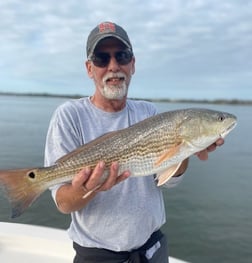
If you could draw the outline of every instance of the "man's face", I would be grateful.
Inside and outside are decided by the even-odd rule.
[[[117,61],[116,56],[122,57],[121,51],[126,51],[125,45],[120,41],[115,38],[107,38],[101,41],[98,44],[93,54],[97,54],[98,59],[100,58],[108,62],[101,65],[96,65],[95,61],[87,61],[86,64],[87,70],[89,77],[93,79],[96,87],[96,91],[101,95],[107,99],[111,99],[118,100],[124,99],[127,95],[128,89],[132,75],[135,71],[135,58],[133,57],[127,64],[123,65]]]

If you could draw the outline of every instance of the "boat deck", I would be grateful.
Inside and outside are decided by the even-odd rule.
[[[0,263],[19,263],[22,258],[22,262],[29,263],[71,263],[73,259],[74,253],[71,240],[68,237],[66,231],[63,230],[45,227],[21,224],[0,222]],[[171,257],[170,260],[169,258],[170,263],[187,263],[185,262]]]

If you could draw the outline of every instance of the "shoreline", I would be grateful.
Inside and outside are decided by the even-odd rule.
[[[152,102],[177,103],[191,103],[212,104],[222,104],[241,105],[251,105],[252,107],[252,100],[229,99],[215,99],[211,100],[205,99],[180,99],[160,98],[129,98],[131,99],[140,100],[144,100]],[[0,96],[18,96],[23,97],[21,96],[30,97],[38,97],[59,98],[68,98],[73,99],[78,98],[85,97],[88,95],[72,94],[60,94],[40,93],[25,93],[5,92],[0,92]]]

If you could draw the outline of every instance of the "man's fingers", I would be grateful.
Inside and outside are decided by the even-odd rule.
[[[99,189],[99,190],[104,191],[111,189],[115,184],[117,179],[118,175],[119,166],[117,162],[115,162],[111,164],[110,168],[110,172],[108,177]]]
[[[208,148],[197,153],[196,154],[200,160],[207,160],[208,158],[208,153],[214,151],[215,151],[218,146],[222,146],[224,143],[224,139],[221,138],[219,139],[214,143],[208,147]]]
[[[83,168],[73,179],[72,182],[73,187],[78,188],[78,187],[82,187],[82,186],[88,179],[91,174],[91,169],[88,167]]]
[[[93,171],[88,167],[87,167],[83,169],[73,178],[72,182],[72,186],[77,189],[81,188],[85,190],[86,192],[93,191],[95,190],[96,192],[101,191],[105,191],[110,189],[115,185],[121,182],[130,176],[130,172],[128,171],[123,172],[122,174],[118,175],[119,170],[119,166],[118,162],[113,162],[110,167],[109,174],[104,183],[102,177],[105,171],[105,163],[101,160],[96,166]]]
[[[225,142],[223,138],[221,138],[217,140],[215,144],[217,145],[215,146],[222,146],[224,143]]]
[[[126,171],[124,172],[120,175],[117,177],[116,184],[117,184],[128,178],[130,175],[130,171]]]
[[[201,151],[195,154],[197,155],[199,159],[203,161],[208,159],[208,151],[206,150],[202,150],[204,151]]]
[[[101,178],[104,172],[105,168],[105,163],[102,161],[100,161],[96,166],[93,171],[84,185],[85,185],[85,189],[90,190],[97,188],[97,186],[101,184]]]
[[[117,162],[113,162],[110,168],[110,173],[108,177],[104,183],[103,183],[99,189],[99,191],[105,191],[110,189],[115,185],[121,182],[130,176],[130,172],[128,171],[123,172],[121,175],[118,175],[119,169],[119,164]]]

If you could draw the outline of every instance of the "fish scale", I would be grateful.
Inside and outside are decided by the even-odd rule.
[[[229,113],[204,109],[191,108],[161,113],[155,116],[146,119],[125,129],[106,134],[82,146],[61,158],[52,166],[48,167],[0,171],[0,185],[3,187],[12,206],[12,217],[18,216],[37,199],[39,195],[45,191],[49,187],[59,183],[69,182],[82,168],[87,167],[94,169],[99,161],[104,161],[106,166],[106,170],[101,180],[105,180],[112,162],[118,162],[119,166],[119,174],[126,170],[130,170],[131,176],[146,176],[156,174],[157,182],[158,186],[167,182],[176,172],[184,160],[193,154],[206,148],[215,142],[218,138],[225,137],[235,126],[237,121],[235,116]]]

